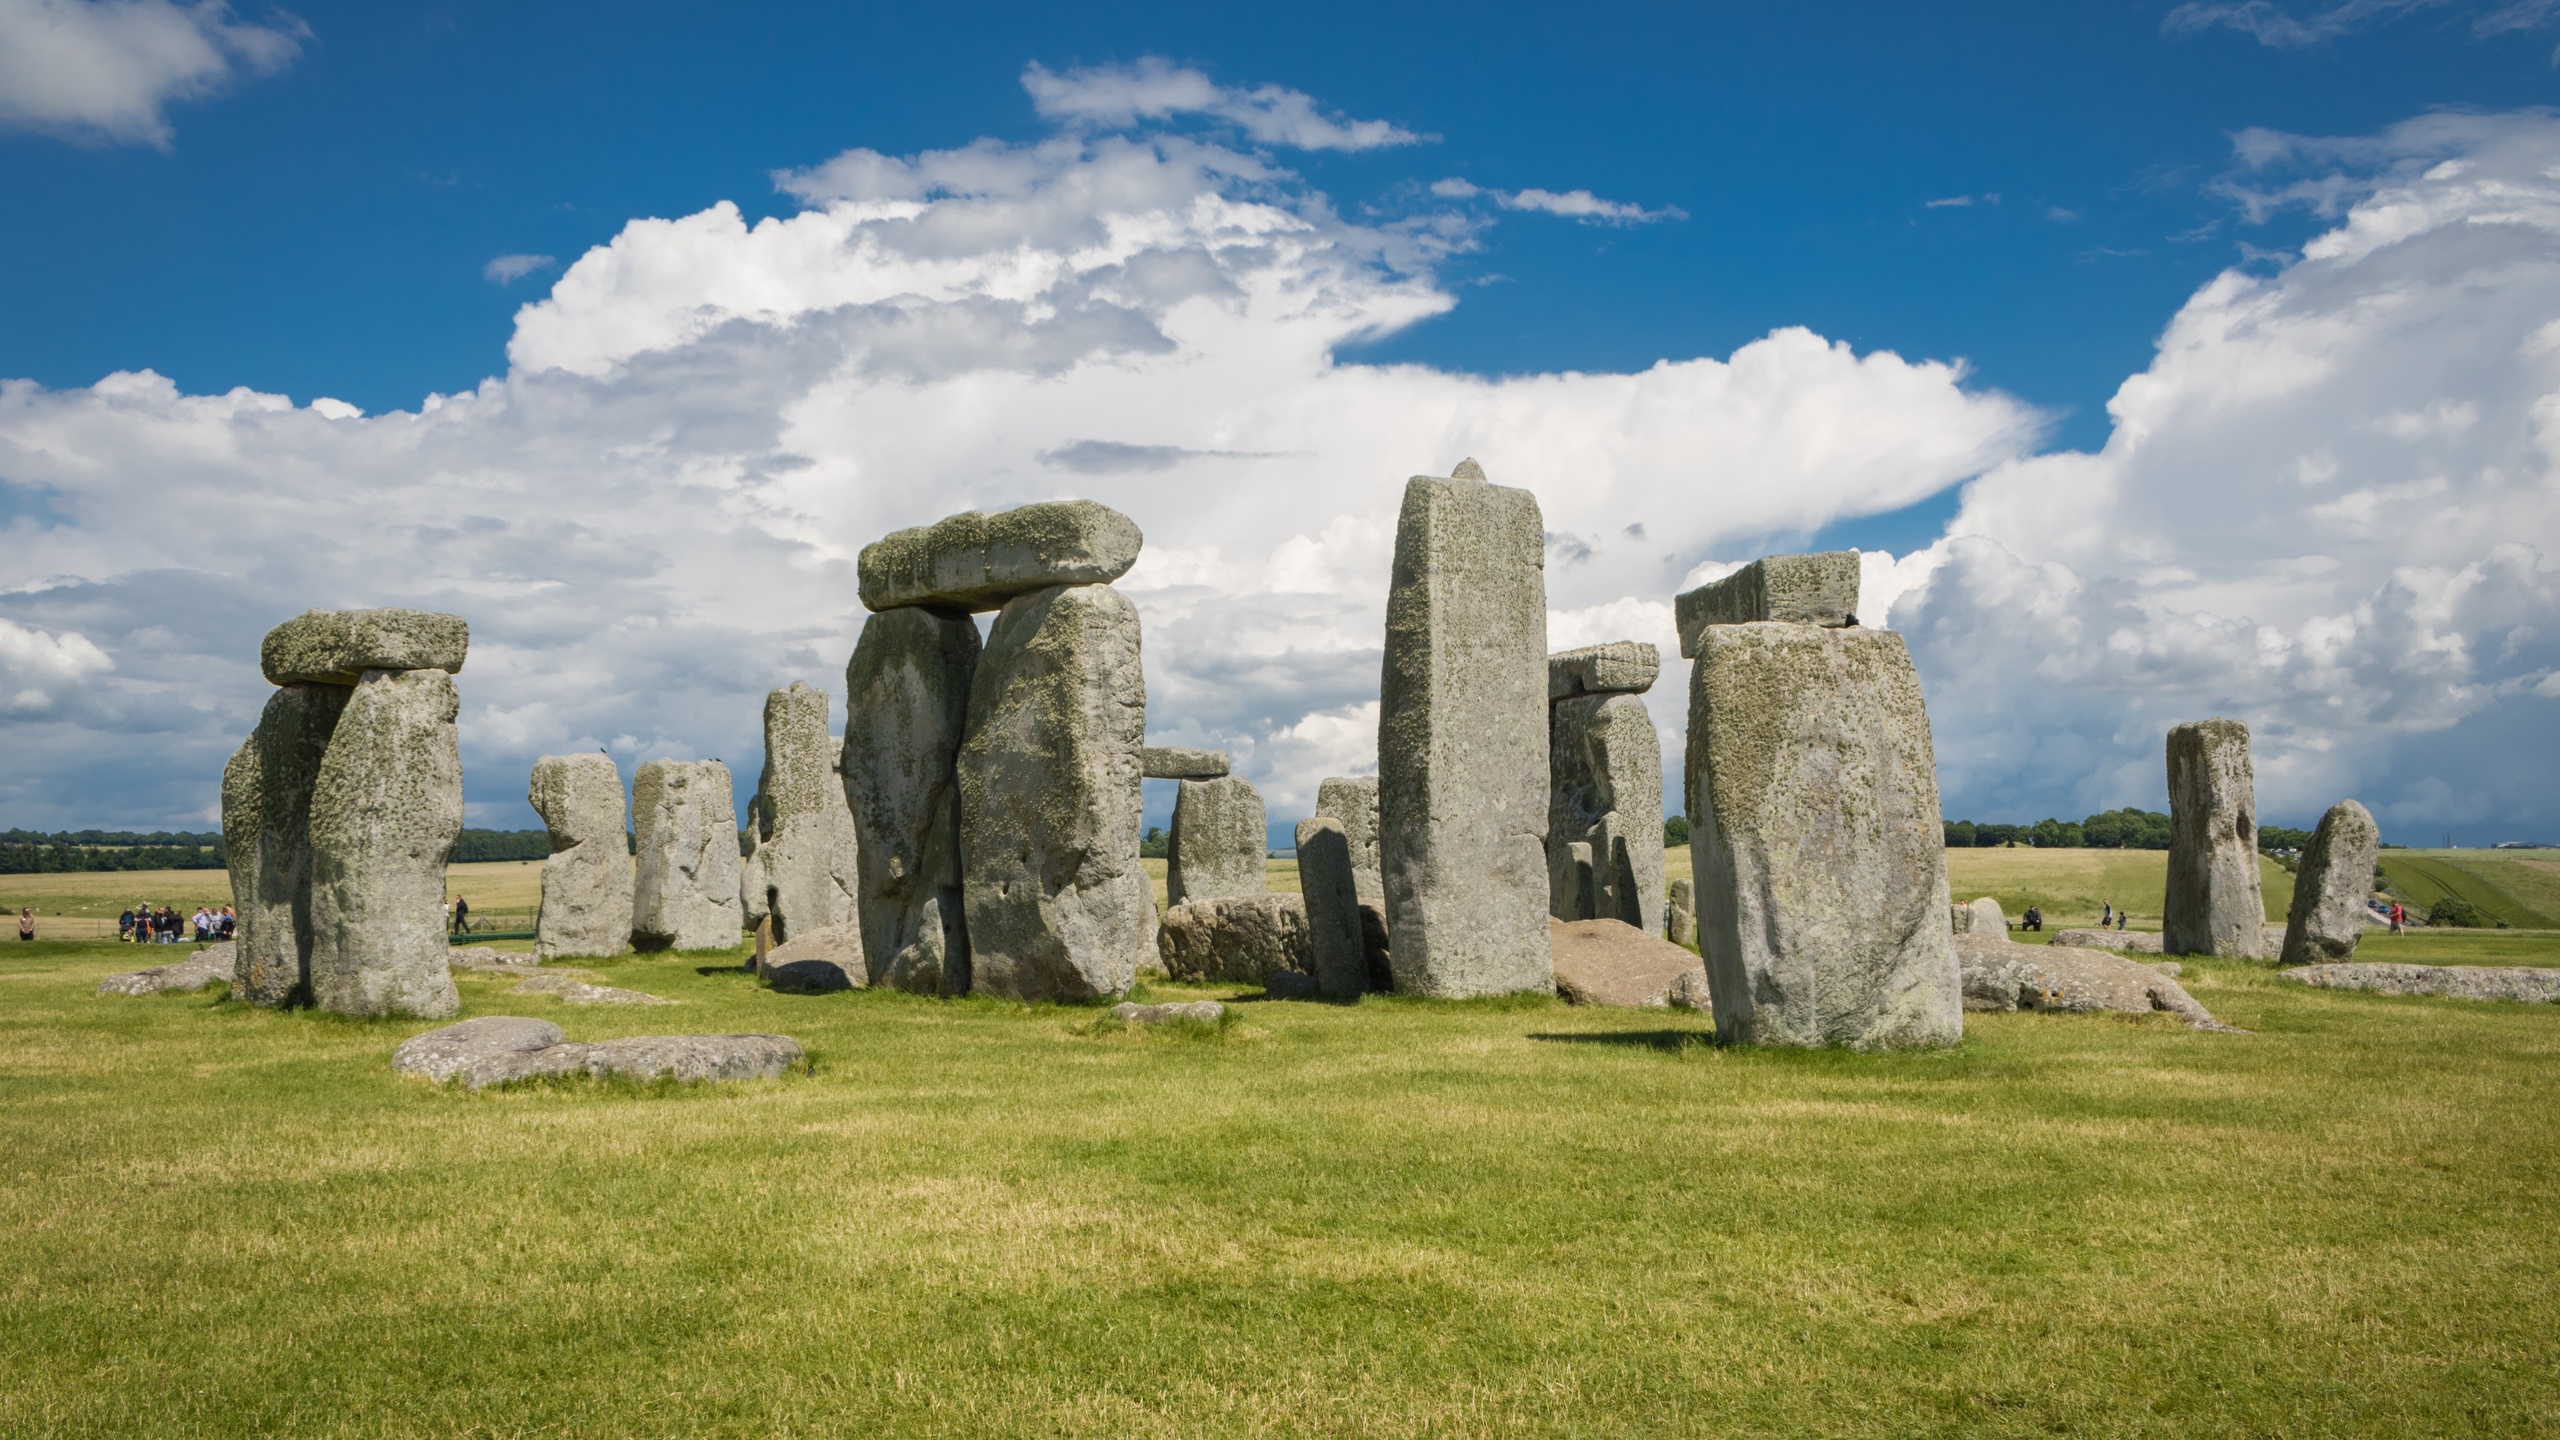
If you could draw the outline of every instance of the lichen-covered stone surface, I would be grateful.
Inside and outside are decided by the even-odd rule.
[[[1859,556],[1853,551],[1763,557],[1724,578],[1682,593],[1675,600],[1675,621],[1683,658],[1696,658],[1704,631],[1710,626],[1770,622],[1798,623],[1833,628],[1855,625],[1860,578]]]
[[[1141,1005],[1131,1002],[1124,1002],[1113,1007],[1110,1013],[1114,1018],[1127,1024],[1154,1026],[1182,1022],[1216,1024],[1224,1015],[1225,1007],[1218,1001],[1203,1000],[1199,1001]]]
[[[1694,948],[1698,945],[1697,922],[1694,881],[1687,877],[1669,883],[1666,910],[1665,936],[1671,943]]]
[[[1659,651],[1648,642],[1618,641],[1556,653],[1548,657],[1548,693],[1551,701],[1586,695],[1648,692],[1659,674]]]
[[[1163,917],[1158,943],[1162,965],[1173,980],[1267,984],[1274,973],[1285,970],[1316,978],[1318,963],[1305,900],[1298,894],[1267,894],[1194,901],[1169,907]]]
[[[778,939],[844,925],[855,916],[858,885],[857,833],[840,773],[841,747],[829,730],[829,701],[825,692],[798,682],[768,693],[764,714],[765,758],[749,828],[757,847],[741,861],[741,923],[750,928],[771,917]]]
[[[1078,585],[1036,591],[1005,604],[973,676],[966,737],[958,754],[965,908],[974,992],[1022,1000],[1085,1000],[1125,993],[1155,946],[1153,890],[1139,858],[1145,695],[1138,612],[1108,585]]]
[[[1641,698],[1634,694],[1592,694],[1555,702],[1550,711],[1550,807],[1549,816],[1550,914],[1563,920],[1617,919],[1655,936],[1663,930],[1665,898],[1661,756],[1659,735]]]
[[[175,962],[107,976],[99,983],[96,993],[129,996],[198,992],[218,981],[235,984],[235,942],[224,942],[202,948]]]
[[[1980,939],[2006,942],[2010,938],[2006,916],[1996,899],[1989,897],[1979,897],[1972,901],[1951,907],[1951,931],[1956,934],[1973,936]]]
[[[2107,951],[2052,945],[2021,945],[1975,935],[1958,945],[1966,1010],[2032,1010],[2066,1012],[2169,1013],[2195,1029],[2237,1033],[2192,998],[2177,981],[2161,971]]]
[[[2441,967],[2405,964],[2357,963],[2314,965],[2279,971],[2279,977],[2315,987],[2368,991],[2382,994],[2543,1003],[2560,1002],[2560,969],[2513,967]]]
[[[2103,949],[2124,953],[2157,955],[2163,953],[2160,934],[2156,933],[2090,929],[2064,929],[2054,935],[2053,943],[2060,946]]]
[[[1889,632],[1770,622],[1708,627],[1692,677],[1686,777],[1700,927],[1720,1036],[1730,1042],[1877,1047],[1953,1044],[1961,1035],[1961,1001],[1950,927],[1943,830],[1926,708],[1903,639]]]
[[[884,611],[867,618],[846,670],[849,710],[842,748],[841,779],[857,833],[857,906],[869,984],[927,994],[962,995],[970,990],[970,948],[964,912],[957,758],[967,726],[972,682],[982,652],[978,630],[966,616],[909,608]]]
[[[1208,780],[1182,780],[1172,816],[1167,853],[1168,898],[1172,904],[1194,899],[1263,893],[1267,888],[1267,828],[1264,802],[1256,789],[1242,777],[1229,776]]]
[[[542,959],[610,957],[630,944],[633,913],[633,866],[627,839],[625,795],[618,767],[601,753],[540,757],[530,773],[528,800],[547,828],[551,851],[542,868],[536,951]]]
[[[661,759],[642,764],[635,775],[632,804],[636,841],[632,943],[641,950],[726,949],[738,945],[742,932],[739,904],[740,861],[731,774],[723,762]]]
[[[1571,1004],[1623,1008],[1679,1007],[1700,1010],[1711,1009],[1710,988],[1701,957],[1656,935],[1614,919],[1551,920],[1557,993]]]
[[[567,1042],[556,1024],[522,1017],[483,1017],[411,1038],[395,1050],[391,1068],[439,1082],[458,1081],[471,1090],[528,1079],[585,1075],[698,1082],[779,1077],[805,1058],[801,1047],[788,1037],[764,1034],[645,1036],[598,1042]]]
[[[995,610],[1015,597],[1054,586],[1105,584],[1127,572],[1140,554],[1143,535],[1130,518],[1095,501],[1073,500],[1026,505],[1005,512],[956,514],[932,525],[896,532],[864,548],[859,555],[860,599],[873,612],[912,606],[963,611]]]
[[[1370,979],[1362,920],[1347,832],[1338,820],[1318,815],[1300,822],[1295,832],[1298,875],[1309,932],[1313,968],[1321,993],[1333,1000],[1354,1000],[1369,988]]]
[[[2380,841],[2378,827],[2366,808],[2352,799],[2338,802],[2323,815],[2299,861],[2279,963],[2288,966],[2345,961],[2355,952],[2367,919],[2367,899],[2373,885]]]
[[[1448,478],[1414,476],[1403,495],[1387,608],[1379,734],[1380,857],[1397,991],[1446,999],[1553,988],[1547,925],[1548,728],[1543,520],[1534,494],[1488,483],[1471,460]]]
[[[1379,907],[1383,925],[1384,890],[1379,851],[1379,778],[1373,775],[1361,777],[1331,777],[1320,781],[1316,815],[1337,820],[1344,829],[1351,855],[1356,889],[1362,904]]]
[[[459,616],[403,609],[360,609],[337,611],[310,611],[269,631],[262,644],[261,661],[266,678],[275,685],[318,683],[353,686],[367,670],[438,670],[455,674],[464,666],[468,645],[468,624]]]
[[[442,670],[369,671],[351,693],[323,756],[310,799],[312,948],[309,975],[314,1004],[341,1015],[440,1018],[458,1011],[459,1001],[449,971],[443,907],[446,863],[463,822],[463,781],[455,723],[459,699],[452,678]]]
[[[311,903],[310,800],[323,757],[352,690],[339,685],[293,684],[270,695],[257,727],[226,765],[222,783],[222,827],[238,924],[232,998],[271,1008],[309,1002]]]
[[[1145,746],[1141,753],[1142,777],[1150,779],[1203,780],[1220,778],[1229,774],[1231,763],[1229,753],[1222,751],[1187,747]]]
[[[2269,955],[2258,861],[2253,779],[2248,728],[2239,721],[2217,718],[2172,727],[2166,741],[2171,837],[2161,934],[2166,953],[2251,958]]]

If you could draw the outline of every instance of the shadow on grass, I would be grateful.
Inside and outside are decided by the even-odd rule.
[[[1718,1043],[1712,1031],[1678,1030],[1599,1032],[1531,1032],[1526,1038],[1547,1043],[1592,1045],[1649,1050],[1666,1054],[1678,1054],[1697,1049],[1714,1049]]]

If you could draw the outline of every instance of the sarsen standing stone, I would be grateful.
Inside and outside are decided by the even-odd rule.
[[[1267,829],[1264,802],[1252,785],[1241,777],[1227,776],[1214,779],[1180,781],[1167,850],[1169,904],[1192,900],[1264,893],[1267,889]]]
[[[634,778],[633,809],[637,848],[634,889],[633,945],[640,950],[728,949],[740,943],[738,834],[731,774],[722,762],[660,759],[642,764]]]
[[[368,672],[352,690],[321,763],[311,796],[313,950],[310,969],[313,996],[319,1007],[342,1015],[440,1017],[456,1013],[460,1002],[450,975],[443,915],[445,866],[463,822],[462,776],[455,725],[459,702],[452,678],[440,669]]]
[[[226,766],[222,786],[222,826],[238,922],[233,997],[272,1009],[310,1000],[309,963],[312,946],[310,804],[324,753],[352,691],[339,685],[295,684],[282,687],[269,698],[256,729]]]
[[[2341,800],[2324,814],[2300,860],[2279,962],[2287,966],[2350,960],[2361,938],[2378,856],[2379,830],[2369,812],[2355,800]]]
[[[2247,727],[2238,721],[2219,718],[2176,726],[2168,734],[2166,750],[2172,828],[2161,942],[2166,953],[2258,958],[2266,953],[2264,909],[2257,858],[2253,779]]]
[[[969,940],[964,917],[957,758],[968,719],[970,691],[982,646],[974,623],[965,616],[904,607],[875,613],[866,621],[846,672],[849,711],[842,749],[841,778],[858,835],[859,915],[869,983],[930,994],[963,995],[971,989]]]
[[[536,950],[541,959],[611,957],[627,947],[632,933],[633,865],[627,839],[625,798],[619,770],[606,754],[542,756],[532,768],[527,798],[546,826],[552,851],[542,867]]]

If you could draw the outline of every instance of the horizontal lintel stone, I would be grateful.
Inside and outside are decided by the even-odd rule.
[[[1009,599],[1053,586],[1109,583],[1129,571],[1138,557],[1144,538],[1134,520],[1092,500],[1035,503],[995,513],[965,512],[927,526],[895,532],[863,548],[859,557],[859,594],[865,607],[875,612],[910,606],[973,612],[998,610]]]
[[[1764,557],[1721,579],[1680,594],[1675,601],[1675,619],[1683,658],[1697,658],[1701,634],[1708,626],[1780,621],[1836,628],[1855,626],[1860,576],[1858,551],[1844,551]]]

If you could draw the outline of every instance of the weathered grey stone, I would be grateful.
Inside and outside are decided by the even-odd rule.
[[[2020,945],[1975,934],[1958,945],[1966,1010],[2030,1010],[2068,1012],[2170,1013],[2195,1029],[2238,1033],[2197,1002],[2169,975],[2111,952],[2054,945]]]
[[[348,698],[315,777],[310,804],[312,949],[309,980],[318,1007],[342,1015],[436,1018],[456,1013],[460,1003],[450,975],[443,907],[446,863],[463,823],[463,782],[455,724],[459,700],[452,678],[442,670],[368,671]]]
[[[982,645],[974,623],[962,616],[910,608],[885,611],[868,617],[847,668],[849,707],[840,772],[858,836],[858,908],[869,984],[929,994],[964,995],[971,989],[970,947],[964,912],[957,759],[968,721],[971,688]]]
[[[1351,854],[1355,883],[1362,904],[1379,907],[1382,925],[1385,896],[1379,850],[1379,783],[1377,775],[1358,777],[1331,777],[1320,782],[1316,815],[1337,820],[1344,829]]]
[[[1973,901],[1950,907],[1952,932],[1959,935],[1969,935],[1984,939],[2006,942],[2010,938],[2005,914],[1995,898],[1979,897]]]
[[[1686,769],[1700,928],[1720,1036],[1730,1042],[1867,1047],[1952,1044],[1961,1036],[1961,1000],[1950,926],[1943,832],[1929,726],[1920,687],[1901,636],[1888,632],[1775,622],[1708,626],[1693,670]]]
[[[763,1034],[683,1035],[630,1037],[586,1044],[582,1064],[587,1074],[646,1080],[669,1079],[686,1083],[778,1078],[804,1059],[802,1047],[786,1036]]]
[[[1659,651],[1647,642],[1619,641],[1555,653],[1548,657],[1548,695],[1551,702],[1586,695],[1648,692],[1659,674]]]
[[[532,769],[527,798],[546,825],[551,851],[542,869],[536,952],[541,959],[607,957],[621,953],[630,943],[633,913],[633,868],[627,836],[626,803],[619,770],[609,757],[601,753],[539,758]]]
[[[2323,815],[2299,861],[2286,930],[2280,952],[2280,963],[2287,966],[2345,961],[2355,952],[2368,916],[2366,901],[2372,888],[2380,843],[2378,827],[2365,807],[2350,799],[2338,802]]]
[[[1124,1002],[1113,1007],[1110,1013],[1116,1019],[1129,1024],[1152,1026],[1184,1022],[1211,1025],[1218,1023],[1224,1015],[1225,1007],[1218,1001],[1203,1000],[1191,1002],[1142,1005],[1131,1002]]]
[[[763,974],[774,990],[784,993],[823,993],[867,986],[868,979],[858,922],[847,922],[835,927],[804,933],[772,949],[764,959]]]
[[[1040,590],[1005,603],[973,679],[966,737],[958,756],[965,905],[975,992],[1022,1000],[1083,1000],[1125,993],[1154,945],[1153,889],[1139,858],[1145,693],[1137,611],[1109,586],[1081,585]]]
[[[1666,938],[1672,943],[1694,949],[1698,944],[1698,936],[1694,881],[1688,877],[1669,882],[1666,906]]]
[[[1275,971],[1290,970],[1314,977],[1317,962],[1304,899],[1297,894],[1265,894],[1194,901],[1169,907],[1163,917],[1158,939],[1162,966],[1174,980],[1265,984]]]
[[[310,800],[323,757],[351,692],[347,686],[288,684],[270,696],[255,730],[226,765],[222,785],[222,826],[238,925],[232,997],[269,1008],[308,1002],[310,997],[311,911]]]
[[[1300,822],[1295,831],[1298,876],[1309,932],[1313,971],[1323,994],[1331,1000],[1353,1000],[1370,988],[1366,948],[1347,832],[1338,820],[1319,815]]]
[[[540,970],[542,962],[537,954],[500,951],[488,945],[454,946],[448,950],[448,966],[452,971],[483,970],[503,972],[534,972]]]
[[[205,947],[176,962],[107,976],[98,984],[97,993],[131,996],[201,991],[217,981],[235,984],[235,942],[225,942]]]
[[[2560,969],[2515,967],[2443,967],[2403,964],[2357,963],[2353,964],[2320,964],[2279,971],[2281,977],[2316,987],[2368,991],[2382,994],[2546,1003],[2560,1002]]]
[[[828,693],[796,680],[789,686],[768,692],[763,717],[765,756],[758,784],[760,836],[769,839],[778,834],[786,823],[802,816],[819,814],[845,805],[843,792],[835,780],[839,746],[831,734]]]
[[[2264,938],[2265,917],[2257,855],[2253,778],[2247,727],[2239,721],[2218,718],[2172,727],[2166,742],[2171,834],[2162,934],[2165,953],[2261,958],[2271,952]]]
[[[1089,499],[1032,504],[996,513],[966,512],[928,526],[895,532],[864,548],[859,555],[860,599],[873,612],[912,606],[964,611],[994,610],[1016,597],[1054,586],[1105,584],[1128,572],[1140,553],[1143,537],[1134,520]]]
[[[1767,556],[1726,577],[1680,594],[1675,601],[1675,621],[1683,658],[1696,658],[1704,631],[1710,626],[1770,622],[1800,623],[1829,628],[1855,626],[1861,570],[1857,551]]]
[[[2157,955],[2163,953],[2159,933],[2090,929],[2064,929],[2055,934],[2053,944],[2066,947],[2103,949],[2123,953]]]
[[[471,1090],[528,1079],[574,1075],[619,1076],[643,1081],[665,1078],[688,1082],[778,1077],[803,1060],[802,1048],[787,1037],[757,1034],[731,1035],[645,1036],[591,1043],[565,1042],[557,1024],[523,1017],[483,1017],[411,1038],[394,1052],[392,1069],[441,1082],[458,1080]]]
[[[632,805],[636,839],[632,944],[639,950],[727,949],[738,945],[742,931],[739,907],[740,862],[731,775],[723,762],[662,759],[644,763],[635,774]]]
[[[1550,800],[1548,841],[1551,915],[1563,920],[1618,919],[1653,936],[1663,929],[1665,897],[1661,757],[1659,736],[1642,700],[1635,694],[1594,694],[1556,702],[1550,709]]]
[[[740,863],[741,924],[751,928],[771,917],[777,939],[844,926],[855,919],[859,885],[858,836],[840,771],[841,746],[828,729],[828,698],[824,692],[798,682],[768,694],[765,712],[766,757],[748,833],[760,843]]]
[[[550,994],[567,1004],[582,1005],[665,1005],[677,1003],[643,992],[593,983],[592,978],[575,972],[552,972],[527,977],[515,986],[510,994]]]
[[[1550,920],[1557,993],[1571,1004],[1623,1008],[1650,1008],[1676,1005],[1699,1010],[1711,1007],[1709,984],[1701,958],[1688,950],[1616,919],[1600,918],[1575,921]]]
[[[471,1019],[410,1038],[395,1049],[391,1063],[393,1071],[420,1075],[438,1082],[450,1081],[476,1065],[545,1050],[563,1043],[563,1030],[551,1021],[525,1017],[494,1016]]]
[[[1184,747],[1146,746],[1141,751],[1141,776],[1150,779],[1204,780],[1220,778],[1229,774],[1231,762],[1228,752]]]
[[[403,609],[358,609],[338,611],[310,611],[269,631],[262,644],[262,667],[267,679],[277,686],[314,683],[353,686],[367,670],[440,670],[455,674],[463,667],[468,648],[468,624],[459,616]]]
[[[1267,889],[1267,829],[1264,803],[1255,788],[1241,777],[1229,776],[1211,780],[1180,781],[1167,849],[1169,902],[1261,893]]]
[[[1553,988],[1547,928],[1548,734],[1542,517],[1534,494],[1489,484],[1471,459],[1448,478],[1414,476],[1403,497],[1387,609],[1380,719],[1380,850],[1396,988],[1401,992],[1451,998]]]

